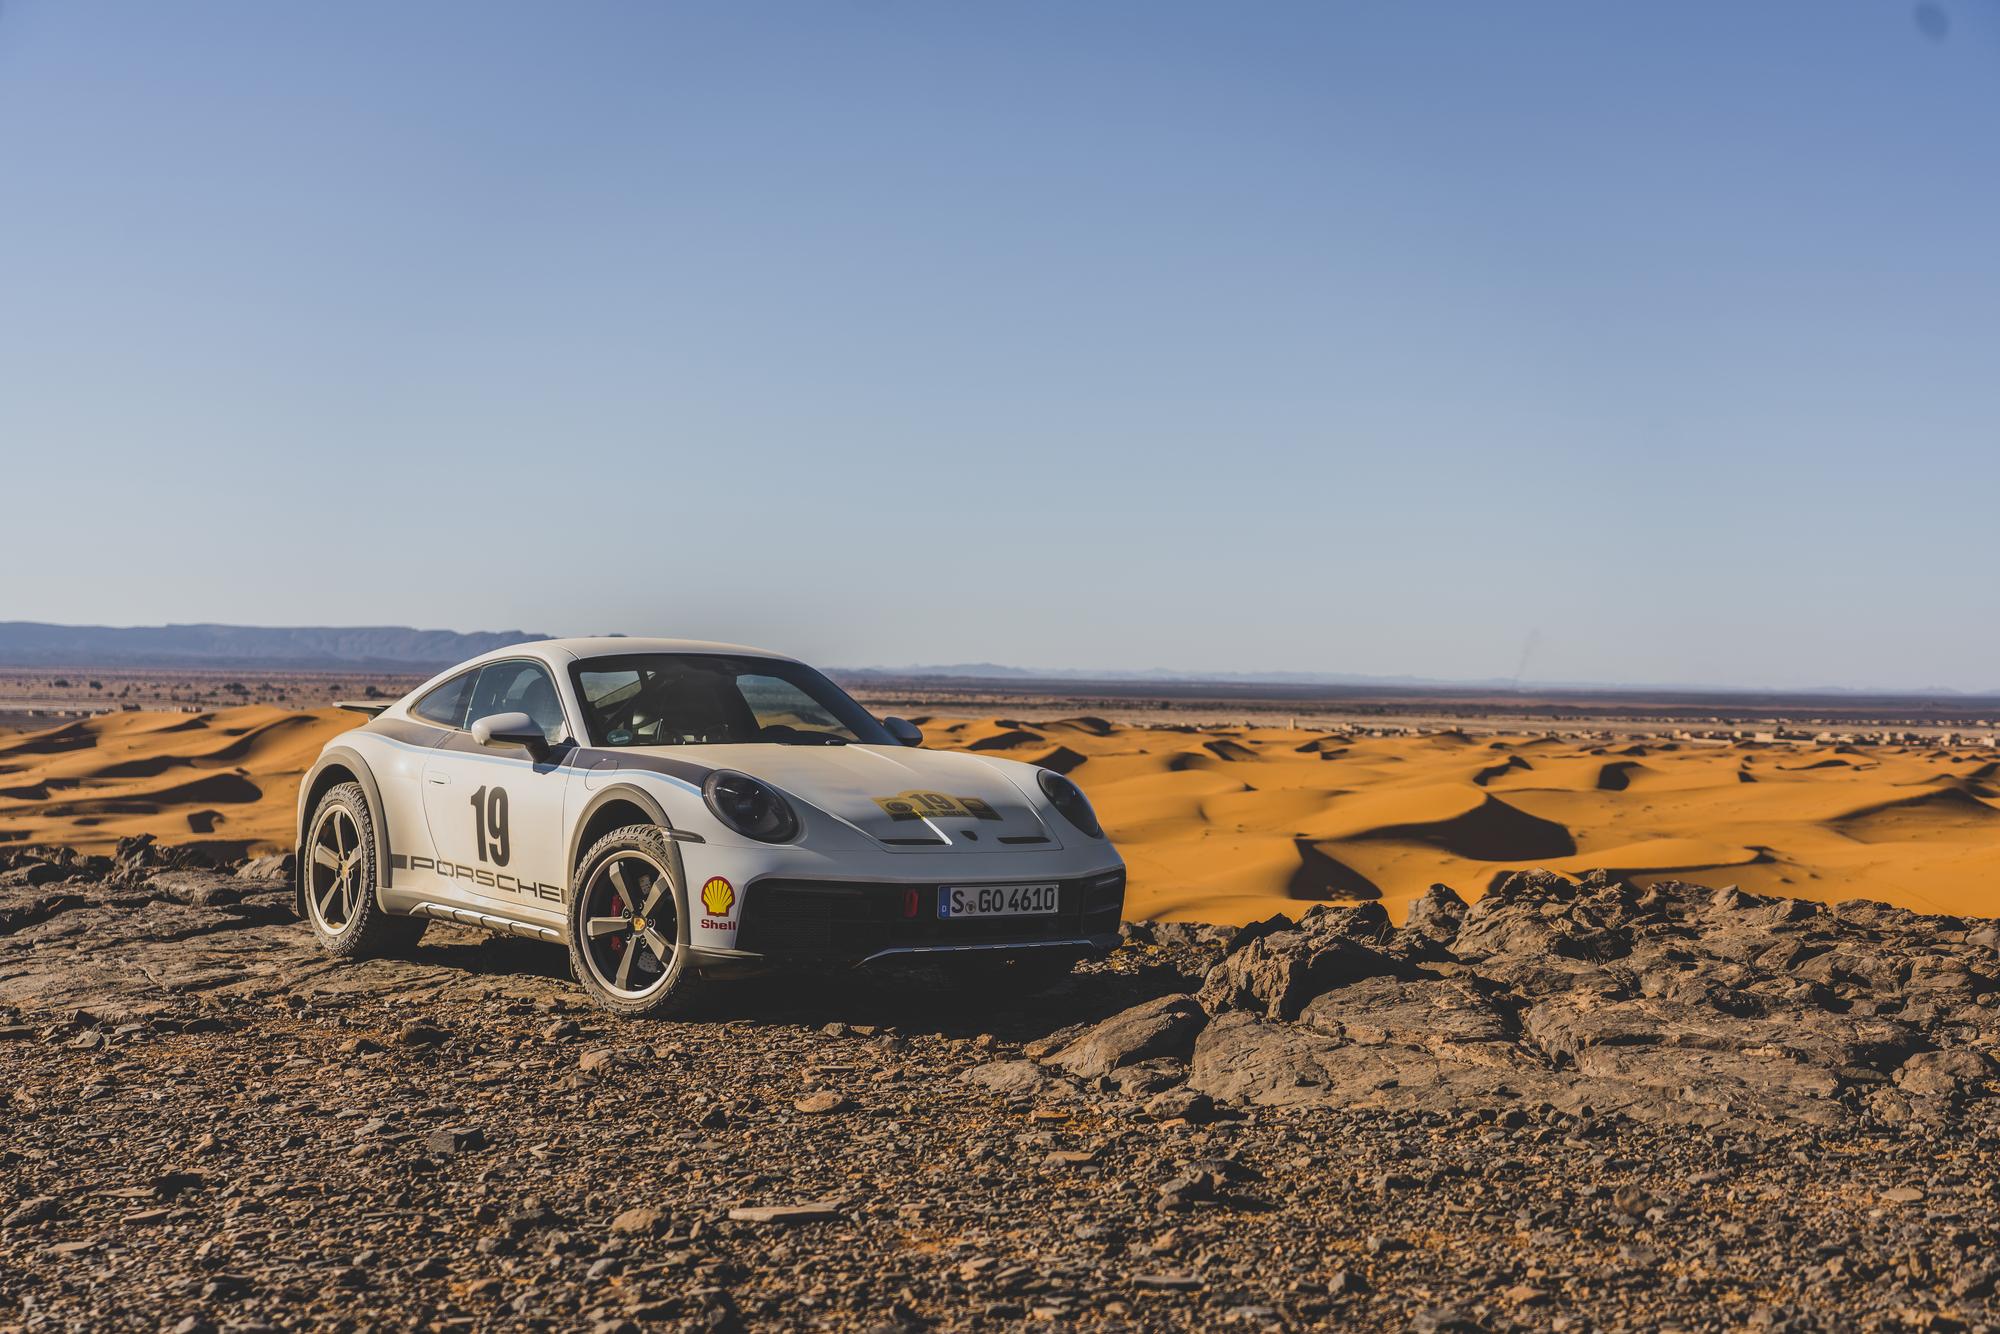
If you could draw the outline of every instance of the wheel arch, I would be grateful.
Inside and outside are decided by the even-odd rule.
[[[376,895],[379,905],[380,891],[388,883],[390,862],[390,836],[379,789],[366,762],[358,752],[348,747],[336,747],[323,753],[302,781],[295,833],[294,858],[294,907],[302,919],[305,915],[305,885],[308,872],[305,845],[307,825],[327,791],[343,783],[354,782],[362,788],[376,839],[377,877]]]
[[[586,852],[601,838],[616,829],[635,824],[652,824],[666,833],[671,854],[670,870],[679,899],[678,914],[684,935],[687,929],[687,877],[681,854],[681,839],[659,798],[634,783],[613,783],[594,793],[573,824],[567,854],[566,898],[576,893],[576,877]]]
[[[594,792],[572,826],[565,864],[573,877],[584,855],[596,841],[612,830],[634,824],[649,823],[670,831],[673,826],[663,806],[655,796],[634,784],[614,783]]]

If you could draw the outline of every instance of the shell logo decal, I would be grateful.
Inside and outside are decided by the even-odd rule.
[[[718,876],[707,879],[700,892],[702,904],[711,915],[719,917],[726,916],[734,905],[735,895],[732,884],[726,879]]]

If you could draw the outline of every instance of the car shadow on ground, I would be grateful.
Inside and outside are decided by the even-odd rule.
[[[1022,1042],[1068,1026],[1091,1023],[1161,995],[1191,990],[1195,981],[1164,964],[1131,967],[1115,960],[1084,961],[1055,981],[1003,971],[971,981],[934,967],[772,968],[752,975],[702,978],[690,1001],[672,1017],[681,1022],[872,1026],[908,1035],[970,1037],[985,1034]],[[427,931],[411,961],[458,970],[469,976],[533,977],[552,984],[550,993],[582,1005],[589,997],[571,976],[566,951],[542,942],[449,929]]]
[[[451,969],[473,976],[539,977],[576,987],[570,972],[567,953],[559,947],[524,939],[435,924],[426,930],[417,947],[407,957],[412,961]]]
[[[731,1021],[816,1027],[834,1023],[877,1027],[906,1035],[973,1037],[983,1034],[1024,1042],[1070,1026],[1095,1022],[1162,994],[1187,990],[1190,982],[1170,969],[1118,970],[1085,963],[1060,980],[1013,981],[1005,973],[970,984],[924,971],[853,969],[836,972],[775,972],[758,977],[708,981],[681,1017],[688,1020]]]

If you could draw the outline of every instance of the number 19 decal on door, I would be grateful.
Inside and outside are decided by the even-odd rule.
[[[508,799],[506,791],[499,787],[481,787],[469,798],[475,813],[475,826],[478,859],[500,866],[508,865],[510,851],[508,828]]]

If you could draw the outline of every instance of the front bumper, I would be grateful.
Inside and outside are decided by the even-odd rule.
[[[938,918],[936,893],[942,884],[977,882],[823,881],[773,876],[746,887],[733,954],[779,960],[858,963],[907,956],[975,952],[1029,952],[1061,947],[1081,953],[1106,952],[1118,944],[1126,877],[1123,868],[1058,879],[1057,912],[1033,917]]]

